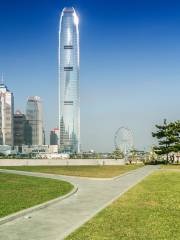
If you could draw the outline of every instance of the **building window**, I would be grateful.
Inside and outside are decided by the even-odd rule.
[[[64,105],[73,105],[73,101],[64,101]]]
[[[73,46],[71,45],[64,45],[64,49],[73,49]]]
[[[73,67],[64,67],[64,71],[73,71]]]

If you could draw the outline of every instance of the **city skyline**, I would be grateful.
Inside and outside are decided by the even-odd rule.
[[[145,3],[141,1],[124,3],[123,1],[113,1],[106,8],[101,0],[94,4],[87,1],[69,1],[68,4],[75,7],[80,16],[81,48],[81,112],[82,146],[83,150],[92,149],[103,151],[113,150],[113,139],[115,131],[121,126],[127,126],[133,131],[135,146],[142,148],[152,144],[151,132],[155,123],[160,122],[166,117],[169,121],[179,118],[178,108],[179,98],[179,56],[180,52],[179,45],[180,36],[178,30],[180,19],[179,14],[180,4],[175,0],[172,4],[168,1],[149,1]],[[33,1],[25,6],[21,0],[18,4],[3,1],[1,6],[2,10],[0,25],[2,31],[0,64],[5,76],[5,82],[15,95],[15,109],[25,109],[25,100],[28,95],[37,95],[42,97],[45,107],[46,131],[47,135],[53,127],[58,126],[58,73],[57,69],[58,63],[57,56],[59,15],[63,7],[67,5],[66,1],[47,1],[42,5]],[[11,13],[15,28],[11,29],[11,22],[8,18]],[[119,11],[113,12],[114,5]],[[13,34],[14,42],[10,41]],[[33,19],[29,12],[33,13]]]

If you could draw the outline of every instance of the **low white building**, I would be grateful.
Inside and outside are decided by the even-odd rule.
[[[13,151],[12,146],[8,145],[0,145],[0,153],[7,156],[13,154],[17,154],[17,150],[16,149],[14,150]]]
[[[67,159],[69,158],[69,154],[64,154],[58,153],[58,145],[31,145],[33,146],[22,145],[21,150],[21,154],[33,154],[33,156],[37,158],[54,159]],[[18,147],[16,150],[18,151]]]
[[[36,156],[39,158],[46,159],[69,159],[69,154],[57,153],[40,153]]]
[[[58,145],[34,145],[30,146],[26,145],[22,145],[22,150],[21,148],[22,154],[38,153],[58,153]]]

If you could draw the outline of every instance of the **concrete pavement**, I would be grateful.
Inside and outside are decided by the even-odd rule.
[[[78,191],[73,195],[44,209],[38,210],[30,214],[29,218],[25,217],[21,217],[10,222],[4,224],[0,226],[0,239],[3,240],[59,240],[63,239],[73,231],[87,221],[102,209],[108,205],[120,196],[130,188],[135,185],[155,170],[158,169],[158,166],[146,166],[137,170],[131,172],[131,173],[118,178],[107,181],[108,180],[95,180],[76,177],[54,175],[52,174],[44,174],[7,170],[9,172],[26,175],[51,178],[64,180],[70,182],[78,187]],[[0,170],[0,172],[6,172],[6,170]]]

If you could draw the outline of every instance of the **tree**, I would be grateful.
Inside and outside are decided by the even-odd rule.
[[[156,161],[157,159],[157,155],[153,147],[149,153],[149,160],[152,161]]]
[[[116,148],[113,152],[112,154],[115,159],[123,159],[124,157],[124,155],[122,151],[118,148]]]
[[[166,153],[166,163],[168,163],[169,159],[169,154],[172,152],[178,152],[180,149],[180,121],[172,122],[168,124],[165,118],[164,121],[163,125],[156,125],[157,130],[158,128],[157,132],[153,133],[152,132],[152,136],[157,138],[158,140],[158,146],[155,146],[154,148],[154,152],[159,155],[165,155]]]
[[[134,149],[133,148],[130,152],[130,155],[129,162],[131,165],[132,161],[135,162],[135,160],[137,164],[138,158],[138,150]]]

